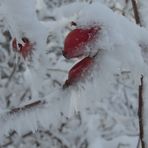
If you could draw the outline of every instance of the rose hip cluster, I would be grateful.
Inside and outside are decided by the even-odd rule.
[[[86,55],[86,51],[89,44],[93,42],[93,41],[96,37],[98,32],[100,29],[99,27],[93,26],[94,27],[84,28],[77,28],[73,30],[69,33],[65,39],[64,45],[63,56],[68,59],[72,58],[81,57],[79,56],[84,56]],[[70,86],[71,85],[77,82],[85,77],[88,73],[90,69],[93,65],[95,56],[93,56],[88,55],[79,62],[73,66],[70,70],[68,74],[68,78],[65,82],[64,87]]]
[[[19,52],[20,54],[20,56],[21,54],[24,59],[29,55],[31,55],[33,47],[33,45],[29,40],[28,38],[24,37],[23,36],[22,41],[24,43],[17,43],[17,42],[16,38],[13,39],[12,44],[13,49],[15,52]]]

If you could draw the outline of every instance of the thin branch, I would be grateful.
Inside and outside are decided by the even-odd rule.
[[[63,142],[61,139],[49,131],[45,131],[46,134],[50,137],[54,139],[59,143],[61,144],[62,148],[67,148],[69,147],[65,144]]]
[[[38,106],[47,104],[49,102],[45,99],[43,100],[38,100],[31,103],[25,105],[21,107],[12,108],[12,109],[6,112],[7,116],[9,114],[19,113],[25,111],[29,109],[33,109],[34,107],[38,107]]]
[[[68,71],[61,69],[52,68],[48,68],[49,71],[58,72],[67,73]]]
[[[44,101],[39,100],[34,102],[33,102],[29,104],[25,105],[22,107],[15,108],[11,109],[8,113],[7,111],[7,114],[12,114],[17,113],[28,110],[29,109],[31,109],[40,105],[44,105],[46,103],[45,99]]]
[[[42,132],[48,136],[48,137],[57,141],[62,147],[63,148],[68,148],[68,146],[61,140],[63,139],[61,139],[57,136],[52,133],[48,130],[42,131],[40,130],[37,132],[41,133]],[[14,142],[11,137],[14,135],[10,135],[9,137],[9,141],[6,143],[2,145],[0,145],[0,148],[2,147],[5,148],[3,147],[8,147],[8,146],[13,144]],[[34,133],[33,132],[29,132],[27,133],[22,135],[21,138],[25,138],[29,136],[33,136]]]
[[[22,102],[27,94],[30,90],[31,89],[27,88],[20,98],[21,103]]]
[[[31,131],[27,133],[22,136],[22,138],[25,138],[33,134]]]
[[[142,26],[139,13],[137,5],[136,0],[131,0],[133,8],[135,18],[136,24],[140,25],[141,26]]]
[[[25,105],[21,107],[12,108],[12,109],[6,112],[7,116],[9,114],[19,113],[27,110],[32,109],[35,107],[39,107],[38,106],[47,104],[49,102],[45,99],[41,100],[40,99],[38,100],[33,102]]]
[[[32,109],[35,107],[39,107],[40,105],[44,105],[48,103],[49,102],[45,99],[39,100],[41,99],[38,100],[31,103],[29,103],[21,107],[19,107],[13,108],[9,110],[6,112],[4,113],[8,115],[10,114],[19,113],[27,110]]]
[[[137,147],[135,148],[140,148],[140,137],[138,140]]]
[[[141,85],[139,87],[139,103],[138,110],[139,124],[139,128],[140,132],[139,130],[140,136],[139,134],[141,143],[142,148],[145,148],[144,137],[144,126],[143,121],[144,123],[143,118],[144,118],[143,115],[144,117],[143,103],[143,74],[141,77]]]
[[[16,62],[11,73],[6,84],[5,85],[6,89],[8,87],[11,81],[14,76],[20,62],[20,59],[18,59],[17,64]]]
[[[13,141],[11,140],[5,144],[1,145],[0,146],[1,147],[5,148],[6,147],[7,148],[8,146],[13,144]]]
[[[4,130],[0,133],[3,135],[7,133],[11,130],[13,129],[15,130],[14,126],[16,125],[13,122],[12,127],[13,128],[7,127],[6,120],[4,119],[10,119],[11,121],[11,117],[14,117],[12,116],[17,114],[21,115],[25,112],[29,111],[29,110],[31,111],[27,116],[27,118],[29,118],[28,116],[31,115],[31,112],[35,111],[33,110],[37,108],[42,110],[43,109],[47,109],[47,106],[46,106],[49,102],[49,98],[46,98],[42,99],[40,101],[40,99],[30,103],[27,103],[24,105],[23,106],[14,108],[7,111],[5,111],[2,113],[1,114],[1,119],[2,119],[0,123],[2,126],[4,122],[6,124],[2,127],[5,129],[6,128],[7,130],[6,131]],[[8,143],[4,144],[6,147],[10,144],[12,143],[11,140],[11,138],[9,142],[8,140]],[[40,116],[36,121],[36,122],[40,122],[40,120],[42,120]],[[66,147],[65,144],[63,147],[67,148]],[[1,148],[1,144],[0,146]],[[3,133],[4,132],[6,133]]]

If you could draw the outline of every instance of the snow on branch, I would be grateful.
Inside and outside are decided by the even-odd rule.
[[[123,70],[131,71],[132,75],[132,79],[134,80],[133,88],[137,88],[139,81],[139,77],[141,74],[147,74],[147,66],[143,58],[141,44],[148,45],[148,32],[144,28],[140,27],[126,19],[126,18],[115,13],[104,5],[97,2],[86,5],[81,10],[82,4],[79,8],[75,7],[66,15],[73,14],[74,10],[79,10],[78,16],[76,21],[77,27],[83,28],[87,28],[91,26],[99,26],[99,33],[94,45],[86,50],[92,52],[92,50],[101,50],[96,57],[94,63],[96,67],[92,70],[93,76],[93,80],[91,84],[86,83],[84,84],[85,90],[81,93],[79,93],[73,89],[58,89],[44,98],[26,103],[23,105],[12,109],[8,111],[1,112],[0,117],[0,127],[2,127],[0,134],[0,140],[2,140],[5,135],[14,130],[19,134],[23,134],[31,131],[34,132],[41,126],[47,128],[52,124],[57,125],[61,122],[63,118],[68,117],[71,107],[71,103],[76,104],[78,99],[79,103],[78,106],[80,110],[87,108],[92,108],[96,105],[101,104],[101,99],[109,96],[113,88],[114,90],[115,73],[120,75]],[[5,0],[4,6],[8,12],[12,12],[7,16],[12,30],[12,35],[16,36],[16,38],[21,39],[24,32],[27,36],[37,43],[35,48],[40,49],[35,51],[35,56],[33,58],[32,70],[29,66],[25,69],[24,76],[27,81],[29,87],[31,87],[31,91],[36,93],[40,90],[40,86],[44,83],[43,79],[39,80],[46,73],[46,68],[50,61],[44,61],[45,53],[43,57],[38,55],[46,48],[44,43],[47,36],[47,30],[38,22],[34,9],[28,3],[28,1],[20,0],[13,0],[11,1]],[[141,80],[141,85],[139,88],[139,125],[142,131],[142,108],[141,99],[142,101],[143,77]],[[140,23],[138,12],[135,4],[133,2],[135,10],[135,16],[137,23]],[[103,99],[105,105],[108,111],[107,105],[108,99]],[[19,2],[21,7],[25,9],[18,8],[17,2]],[[65,8],[61,8],[69,11],[68,6]],[[35,94],[33,97],[33,101],[36,96],[40,96]],[[142,132],[140,135],[142,141],[143,136]],[[21,10],[21,13],[19,17],[19,10]],[[42,70],[45,70],[43,73]],[[78,2],[76,6],[78,6]]]
[[[15,130],[18,134],[22,135],[26,133],[27,132],[32,131],[32,132],[36,131],[39,127],[40,126],[48,128],[50,126],[48,125],[54,124],[55,126],[56,122],[59,126],[60,122],[60,119],[64,117],[64,116],[67,117],[69,110],[69,100],[68,96],[65,95],[65,91],[64,93],[60,90],[56,90],[55,93],[50,95],[44,99],[35,101],[30,103],[26,103],[24,106],[11,109],[10,111],[1,112],[0,117],[0,126],[4,128],[1,129],[0,136],[1,141],[5,135],[8,135],[11,131]],[[59,95],[60,93],[60,97]]]

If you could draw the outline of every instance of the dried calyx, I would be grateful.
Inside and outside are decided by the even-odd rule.
[[[31,55],[33,47],[33,45],[28,38],[24,37],[22,39],[23,44],[21,43],[17,43],[17,42],[16,38],[13,39],[12,44],[13,50],[20,53],[20,56],[21,54],[24,59],[28,56]]]

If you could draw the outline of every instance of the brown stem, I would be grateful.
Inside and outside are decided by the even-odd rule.
[[[139,134],[142,148],[145,148],[144,137],[144,126],[143,121],[144,117],[142,116],[144,116],[143,105],[143,74],[141,77],[141,85],[139,85],[139,102],[138,111],[139,125]]]
[[[135,18],[136,24],[140,25],[141,26],[142,26],[140,18],[138,9],[137,5],[136,0],[131,0],[133,8]]]
[[[39,100],[37,101],[36,101],[32,103],[26,105],[22,107],[15,108],[11,109],[8,113],[7,111],[7,114],[12,114],[24,111],[30,109],[34,107],[36,107],[40,105],[42,105],[46,103],[47,102]]]
[[[11,111],[6,112],[6,114],[12,114],[17,113],[28,110],[29,109],[31,109],[35,107],[39,107],[38,106],[47,104],[47,101],[45,100],[38,100],[36,101],[35,101],[31,103],[25,105],[21,107],[17,107],[10,110]]]

